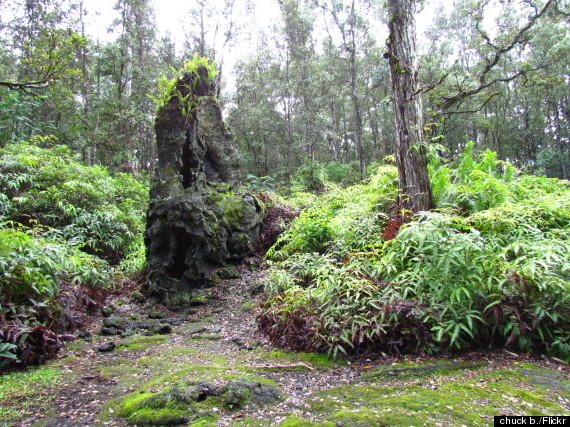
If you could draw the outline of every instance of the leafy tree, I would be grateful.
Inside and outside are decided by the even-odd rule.
[[[366,21],[357,13],[365,7],[364,3],[357,3],[356,0],[351,0],[345,4],[342,2],[335,2],[315,1],[316,4],[331,15],[333,21],[342,38],[342,42],[341,46],[347,66],[346,67],[348,75],[349,85],[349,95],[353,109],[353,127],[354,137],[360,168],[361,178],[366,180],[366,167],[367,163],[363,131],[363,120],[362,102],[358,87],[363,83],[360,78],[359,70],[360,62],[358,58],[359,51],[363,50],[363,45],[366,41],[366,34],[367,28]]]
[[[440,133],[445,136],[444,142],[454,155],[461,150],[463,141],[472,140],[479,149],[492,148],[504,159],[510,159],[522,167],[536,170],[537,155],[542,150],[568,152],[564,141],[564,116],[556,112],[564,111],[564,105],[567,94],[563,71],[568,57],[568,38],[564,29],[566,18],[558,2],[525,2],[517,6],[508,2],[459,2],[448,14],[441,8],[433,28],[427,33],[431,44],[429,52],[423,59],[420,72],[427,98],[427,111],[432,121],[441,125],[433,128],[434,136]],[[564,159],[566,154],[553,157],[549,155],[541,158]],[[559,166],[550,171],[558,170],[562,177],[563,169]],[[488,16],[492,9],[494,16]],[[496,23],[491,28],[489,22]]]
[[[0,81],[0,86],[6,87],[11,90],[19,90],[25,93],[39,96],[33,91],[46,88],[59,80],[73,77],[78,71],[75,67],[76,51],[85,44],[85,39],[69,30],[59,30],[55,28],[45,28],[40,30],[33,40],[24,46],[24,56],[22,64],[31,76],[20,81]]]

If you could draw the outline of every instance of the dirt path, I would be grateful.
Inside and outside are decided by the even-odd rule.
[[[361,426],[373,425],[492,425],[494,415],[570,415],[570,387],[568,366],[547,359],[535,360],[504,352],[497,354],[474,353],[457,360],[406,359],[395,365],[394,360],[352,362],[331,360],[323,355],[289,354],[277,351],[256,331],[255,318],[259,312],[259,292],[264,273],[243,271],[241,278],[224,282],[189,316],[183,318],[160,307],[139,306],[126,296],[112,301],[118,316],[144,322],[150,316],[175,320],[171,333],[144,336],[137,334],[124,338],[95,336],[92,342],[78,340],[67,346],[59,359],[50,364],[64,371],[60,381],[51,392],[49,410],[35,413],[16,425],[68,426],[175,425],[285,425]],[[262,389],[278,398],[269,404],[260,393],[262,403],[239,399],[252,397]],[[100,352],[96,348],[112,340],[117,347],[111,352]],[[103,318],[91,326],[94,333],[101,329]],[[251,388],[235,391],[232,387],[245,385]]]

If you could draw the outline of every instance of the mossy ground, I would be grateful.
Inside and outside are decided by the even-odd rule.
[[[127,338],[121,341],[118,345],[118,349],[127,350],[142,350],[146,349],[151,348],[158,344],[168,342],[169,338],[166,336],[156,336],[158,335],[150,336],[145,336],[136,335]]]
[[[514,363],[511,369],[496,369],[486,363],[465,363],[444,360],[431,362],[382,366],[362,376],[363,384],[333,387],[325,391],[315,393],[306,400],[311,418],[291,416],[278,426],[337,426],[486,426],[493,425],[493,417],[501,415],[570,415],[570,382],[562,375],[555,371],[530,364]],[[320,422],[312,422],[316,417]]]
[[[268,355],[269,359],[284,361],[306,363],[315,367],[322,368],[333,368],[341,363],[339,360],[336,360],[325,354],[321,354],[297,352],[285,352],[277,350],[271,350]]]
[[[92,343],[70,346],[66,357],[38,370],[36,375],[22,379],[30,387],[9,386],[10,375],[0,378],[0,425],[18,425],[31,412],[46,414],[51,426],[97,425],[103,422],[140,425],[249,426],[279,426],[288,427],[311,426],[332,427],[341,426],[491,426],[496,415],[570,415],[570,387],[568,366],[505,352],[478,356],[475,361],[407,359],[408,363],[359,362],[333,359],[325,355],[287,352],[273,349],[255,333],[256,306],[251,303],[252,311],[240,309],[253,298],[244,291],[228,306],[228,299],[209,299],[190,322],[175,327],[169,336],[133,336],[117,342],[117,349],[111,353],[99,353],[93,350],[104,337],[95,337]],[[209,398],[190,407],[149,400],[152,396],[165,396],[176,385],[202,381],[219,387],[239,379],[281,388],[286,401],[261,408],[230,408],[221,400]],[[223,338],[215,341],[193,339],[195,335],[219,329]],[[247,340],[253,350],[243,350],[233,342],[235,337]],[[59,412],[73,413],[76,418],[88,414],[63,423]],[[76,402],[76,406],[61,408],[52,404],[62,398],[59,402]],[[231,288],[226,295],[237,296]],[[33,422],[41,422],[43,418],[36,416]],[[252,278],[235,279],[244,283]]]
[[[52,405],[54,400],[53,393],[59,382],[65,377],[65,373],[61,369],[48,365],[29,368],[21,371],[15,371],[8,373],[0,374],[0,426],[5,425],[12,425],[11,421],[28,416],[38,411],[48,411]]]
[[[393,364],[364,371],[357,384],[337,386],[310,394],[304,402],[305,417],[294,413],[299,411],[292,406],[288,416],[286,405],[282,410],[282,417],[277,420],[250,418],[236,419],[229,425],[284,426],[421,426],[425,425],[478,426],[492,425],[494,415],[570,415],[570,383],[565,376],[555,371],[531,364],[513,363],[511,367],[496,368],[486,361],[476,362],[464,362],[449,360],[437,360],[425,362]],[[177,362],[151,358],[139,358],[139,365],[154,368],[158,375],[116,404],[115,413],[126,415],[130,422],[143,423],[146,415],[165,421],[183,416],[177,408],[151,413],[144,407],[132,411],[133,404],[161,390],[189,378],[220,383],[243,378],[277,386],[275,381],[266,378],[264,368],[236,364],[217,355],[215,362],[176,370]],[[268,352],[258,351],[257,358],[270,364],[307,363],[321,370],[334,370],[347,362],[333,360],[321,355],[275,351]],[[218,411],[223,405],[212,400],[208,405],[185,415],[187,420],[195,420],[196,416],[214,410]],[[208,359],[208,354],[189,352],[192,356]],[[200,422],[213,425],[216,421],[211,418]],[[220,412],[208,414],[215,418]],[[176,355],[177,349],[170,354]]]

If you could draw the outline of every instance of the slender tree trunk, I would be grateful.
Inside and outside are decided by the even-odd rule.
[[[399,199],[401,206],[414,212],[431,210],[431,186],[429,181],[425,151],[423,132],[422,102],[418,87],[418,63],[416,55],[416,31],[415,18],[416,2],[412,0],[389,0],[389,38],[387,43],[388,49],[386,56],[389,60],[395,115],[395,125],[397,137],[397,155],[399,178]]]
[[[350,42],[350,47],[348,47],[350,54],[351,100],[352,99],[354,110],[354,124],[355,140],[358,153],[361,177],[362,181],[366,179],[366,163],[363,133],[362,114],[360,101],[357,90],[357,74],[356,51],[356,26],[355,5],[355,1],[353,0],[351,7],[350,30],[349,28]]]

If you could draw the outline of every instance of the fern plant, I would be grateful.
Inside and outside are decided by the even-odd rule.
[[[178,70],[173,67],[170,67],[171,74],[175,77],[169,78],[161,74],[158,80],[158,96],[146,95],[155,102],[155,110],[157,111],[168,104],[172,98],[176,98],[182,110],[182,115],[186,116],[192,112],[194,107],[191,97],[192,91],[202,79],[198,69],[205,69],[207,72],[205,84],[209,85],[220,73],[215,62],[204,57],[200,58],[195,54],[192,60],[185,60],[182,67]],[[177,86],[180,80],[186,75],[190,75],[192,88],[188,87],[186,91],[182,91]]]
[[[565,182],[524,175],[507,163],[498,161],[492,151],[475,158],[472,145],[468,143],[457,169],[434,162],[432,174],[440,174],[439,211],[423,214],[400,226],[388,242],[381,239],[386,214],[384,196],[396,194],[389,174],[373,176],[369,182],[343,189],[329,186],[329,192],[310,199],[305,210],[267,255],[274,262],[268,286],[272,291],[265,302],[266,311],[260,318],[260,327],[279,342],[297,349],[328,351],[335,356],[360,351],[386,352],[464,350],[478,346],[504,346],[525,351],[540,351],[568,358],[570,318],[570,247],[568,243],[570,216],[570,190]]]

